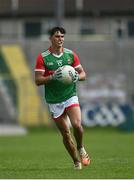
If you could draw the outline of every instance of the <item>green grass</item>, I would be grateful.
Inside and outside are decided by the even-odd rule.
[[[4,137],[0,137],[0,178],[7,179],[22,179],[20,178],[27,179],[41,179],[39,178],[46,179],[53,178],[61,179],[69,178],[74,179],[76,178],[81,179],[99,178],[112,179],[116,178],[117,179],[124,178],[129,179],[134,178],[134,133],[126,133],[120,132],[115,129],[107,128],[102,129],[98,128],[94,129],[86,129],[84,136],[84,142],[86,146],[86,149],[90,152],[92,160],[91,165],[79,171],[74,170],[72,162],[63,145],[62,140],[57,130],[50,130],[44,129],[44,131],[32,132],[24,136]]]

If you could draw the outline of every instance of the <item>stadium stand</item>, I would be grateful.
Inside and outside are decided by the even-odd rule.
[[[16,84],[17,88],[18,111],[18,118],[17,118],[20,124],[29,126],[36,125],[42,123],[47,123],[47,121],[48,117],[46,117],[46,113],[41,112],[42,107],[41,104],[40,98],[38,94],[37,90],[32,80],[32,78],[31,73],[27,65],[25,57],[21,49],[18,45],[4,45],[1,47],[1,51],[5,60],[6,63]],[[45,122],[39,122],[39,116],[42,119],[40,120]]]
[[[17,90],[15,82],[13,78],[7,65],[6,64],[3,56],[1,52],[0,55],[0,75],[1,73],[0,80],[0,97],[1,101],[0,106],[0,116],[1,122],[5,122],[9,123],[11,121],[12,123],[15,122],[16,117],[17,105]]]
[[[88,16],[88,15],[93,16],[100,15],[104,16],[115,15],[130,15],[134,14],[134,5],[133,0],[101,0],[101,4],[99,0],[84,0],[82,1],[83,7],[81,10],[80,15],[77,8],[77,1],[73,0],[64,0],[64,7],[65,15],[66,17],[71,16],[83,15]],[[0,15],[4,17],[12,17],[13,13],[16,13],[17,16],[25,17],[26,16],[52,16],[54,17],[56,12],[58,0],[32,0],[26,0],[28,1],[22,0],[17,0],[18,5],[18,9],[17,12],[13,12],[12,0],[0,0]]]
[[[0,0],[0,16],[7,16],[11,15],[11,1],[10,0],[6,0],[4,1]]]
[[[77,0],[64,0],[64,15],[63,24],[67,31],[65,46],[72,49],[78,53],[83,65],[85,68],[88,76],[88,80],[80,86],[80,97],[82,102],[90,102],[90,96],[85,97],[87,91],[89,96],[92,90],[108,90],[108,93],[111,89],[115,92],[119,92],[119,98],[116,97],[112,99],[109,97],[100,99],[101,102],[109,101],[112,102],[126,102],[131,104],[131,100],[134,93],[133,79],[134,75],[134,70],[133,51],[134,43],[133,39],[134,35],[134,22],[133,18],[134,12],[134,0],[101,0],[101,4],[99,0],[83,0],[83,8],[79,9],[76,4]],[[31,76],[31,72],[34,68],[36,58],[39,52],[44,51],[49,45],[48,38],[46,34],[49,28],[56,24],[56,13],[58,0],[16,0],[18,3],[18,7],[14,10],[12,4],[13,1],[9,0],[0,0],[0,43],[2,46],[2,55],[4,52],[4,59],[6,59],[6,64],[10,62],[11,64],[7,69],[11,71],[10,76],[12,78],[12,82],[8,82],[9,86],[13,88],[19,87],[19,93],[24,93],[20,90],[26,90],[25,92],[27,99],[24,99],[24,102],[19,101],[19,111],[25,111],[23,107],[25,103],[27,111],[33,102],[31,109],[36,112],[32,113],[26,112],[24,118],[27,122],[36,124],[36,119],[42,119],[40,114],[34,109],[39,108],[34,104],[40,104],[41,99],[34,88],[34,84]],[[19,70],[18,72],[14,67],[17,61],[17,58],[22,60],[24,69],[24,73],[17,62]],[[28,79],[24,81],[17,79],[18,74],[28,75]],[[15,105],[16,94],[12,92],[9,94],[9,98],[12,103],[12,99],[10,96],[11,93],[14,98],[13,103]],[[18,46],[23,48],[26,55],[27,59],[23,57],[22,52]],[[30,95],[30,90],[36,96],[34,101]],[[24,123],[21,115],[19,115],[19,120]],[[8,57],[9,50],[13,57]],[[38,88],[42,96],[42,89]],[[26,83],[30,84],[30,86],[24,85]],[[17,43],[17,47],[13,45]],[[4,102],[2,98],[0,102]],[[3,106],[0,110],[3,111]],[[23,99],[21,96],[18,97]]]

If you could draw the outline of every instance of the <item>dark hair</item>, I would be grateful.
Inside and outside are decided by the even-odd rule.
[[[60,27],[54,27],[48,31],[48,33],[51,37],[52,36],[56,33],[55,32],[59,31],[63,34],[66,34],[66,30],[64,28]]]

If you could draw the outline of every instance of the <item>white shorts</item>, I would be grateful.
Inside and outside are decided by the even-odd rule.
[[[77,96],[74,96],[65,101],[61,103],[52,104],[48,104],[51,115],[52,113],[52,117],[55,121],[56,120],[59,118],[64,114],[65,110],[66,110],[70,108],[75,106],[79,106],[79,101]]]

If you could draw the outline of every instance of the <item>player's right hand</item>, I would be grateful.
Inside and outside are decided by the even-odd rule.
[[[62,72],[61,68],[58,68],[52,75],[52,79],[55,80],[59,80],[62,76]]]

